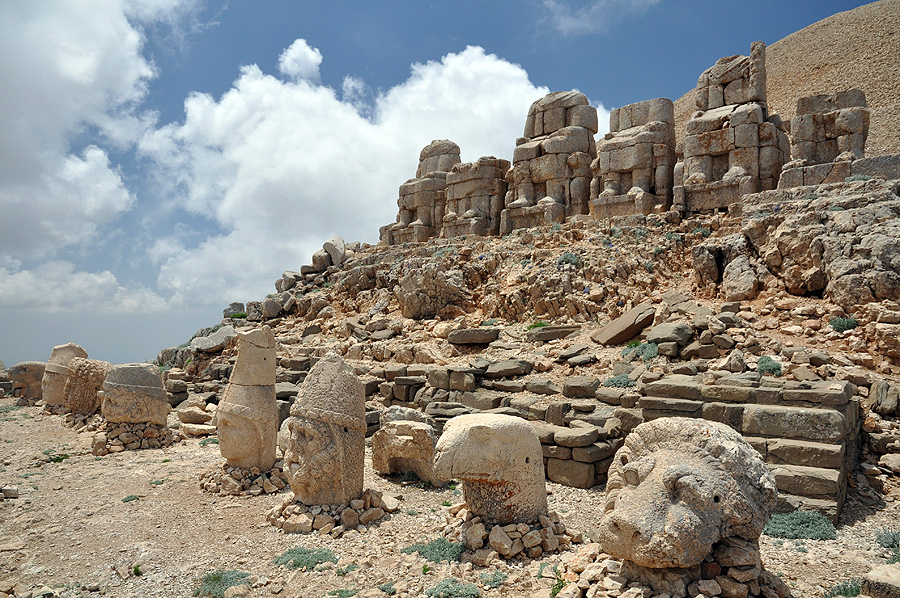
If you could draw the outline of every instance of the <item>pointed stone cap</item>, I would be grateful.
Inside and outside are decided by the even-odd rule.
[[[290,411],[291,416],[326,422],[352,429],[366,430],[365,413],[365,393],[363,385],[350,367],[336,353],[330,353],[317,362],[309,372],[302,385],[297,399]]]

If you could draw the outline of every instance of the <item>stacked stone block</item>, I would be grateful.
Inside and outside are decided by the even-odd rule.
[[[591,176],[590,164],[596,156],[596,146],[593,136],[598,130],[597,112],[582,93],[572,91],[551,93],[532,104],[525,123],[524,136],[516,141],[512,169],[506,174],[510,189],[506,194],[505,208],[501,214],[500,233],[505,234],[515,229],[564,222],[566,217],[588,213]]]
[[[409,242],[419,242],[438,235],[445,211],[447,179],[447,175],[454,165],[460,163],[460,147],[450,140],[434,140],[420,152],[419,163],[415,178],[410,179],[400,186],[399,191],[397,223],[381,228],[381,240],[389,246]]]
[[[789,154],[789,141],[777,115],[768,115],[766,100],[765,43],[753,42],[750,56],[734,56],[723,58],[700,76],[694,97],[698,110],[688,122],[682,148],[684,159],[675,168],[674,206],[683,212],[692,213],[726,208],[739,200],[742,195],[776,188],[783,163]]]
[[[673,170],[676,161],[673,102],[664,97],[631,104],[615,109],[610,114],[610,131],[597,145],[597,158],[591,165],[593,174],[590,212],[596,219],[638,213],[645,214],[663,211],[669,208],[672,202]]]
[[[440,236],[446,238],[464,235],[497,235],[500,227],[500,216],[507,191],[506,173],[510,167],[509,161],[492,157],[480,157],[475,163],[460,163],[453,166],[446,178],[446,206],[441,227]]]
[[[868,130],[870,113],[866,106],[865,93],[857,88],[833,94],[825,94],[799,98],[797,105],[797,114],[791,121],[791,161],[784,165],[778,187],[782,188],[844,181],[852,172],[851,161],[864,159],[864,151]]]
[[[675,416],[701,418],[727,424],[739,432],[760,452],[776,480],[781,508],[799,507],[820,512],[836,521],[846,495],[847,475],[857,457],[859,405],[849,381],[817,382],[786,382],[752,373],[720,377],[715,384],[704,384],[698,377],[674,375],[646,385],[638,402],[644,420]]]

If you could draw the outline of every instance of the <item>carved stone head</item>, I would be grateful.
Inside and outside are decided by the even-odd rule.
[[[600,540],[605,552],[648,568],[691,567],[700,564],[719,540],[735,536],[753,541],[757,539],[774,506],[777,494],[774,479],[757,452],[735,431],[723,424],[688,418],[663,418],[639,425],[626,439],[624,445],[616,454],[609,470],[605,510],[599,525]]]

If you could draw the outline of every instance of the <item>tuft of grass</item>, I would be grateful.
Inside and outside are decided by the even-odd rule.
[[[835,598],[839,596],[853,597],[861,595],[861,580],[857,578],[852,579],[846,580],[840,582],[824,592],[823,594],[823,598]]]
[[[425,595],[430,597],[439,598],[480,598],[481,595],[479,589],[474,584],[468,583],[451,577],[443,580],[434,587],[426,590]]]
[[[340,576],[344,576],[351,572],[359,569],[359,565],[352,563],[344,567],[339,567],[335,569],[336,575]]]
[[[326,594],[330,596],[335,596],[339,598],[349,598],[356,595],[360,591],[357,589],[340,589],[336,590],[331,590]]]
[[[557,262],[558,265],[564,265],[568,264],[577,267],[581,266],[581,256],[577,254],[570,252],[566,252],[558,257]]]
[[[60,463],[71,456],[65,453],[56,454],[55,449],[47,449],[42,452],[47,458],[48,462]]]
[[[624,349],[621,354],[624,357],[633,352],[645,362],[649,362],[658,355],[658,344],[650,342],[652,343],[639,343],[635,346],[631,346],[631,344]]]
[[[441,506],[447,507],[451,506],[452,503],[448,500],[444,500],[443,502],[442,500]]]
[[[762,375],[769,374],[779,378],[782,374],[782,365],[769,356],[764,356],[759,359],[757,367],[757,372]]]
[[[824,540],[836,538],[836,532],[832,523],[822,514],[809,511],[797,510],[792,512],[773,514],[763,529],[764,534],[774,537],[788,539],[809,539]]]
[[[548,323],[541,321],[537,321],[527,326],[528,330],[545,327],[549,325]]]
[[[622,388],[626,388],[635,386],[635,382],[629,378],[628,374],[619,374],[621,375],[614,376],[607,379],[602,382],[602,386],[607,387]]]
[[[845,178],[845,182],[849,182],[864,181],[872,180],[872,176],[864,174],[855,174],[857,175],[852,175]]]
[[[499,570],[495,570],[491,572],[483,572],[480,577],[482,583],[486,588],[493,589],[499,587],[507,580],[508,576],[505,572]]]
[[[851,316],[846,318],[840,317],[836,317],[831,320],[830,324],[835,331],[842,332],[857,328],[859,324],[855,317]]]
[[[396,594],[398,590],[394,586],[394,582],[390,582],[384,584],[378,585],[377,588],[386,594],[392,596]]]
[[[555,598],[559,593],[569,582],[562,577],[555,565],[552,568],[553,575],[552,579],[556,580],[550,591],[550,598]],[[539,578],[547,578],[549,577],[544,575],[544,571],[548,564],[546,563],[542,563],[539,569],[537,576]]]
[[[875,539],[876,543],[882,547],[887,549],[900,547],[900,527],[890,527],[879,530],[876,534]]]
[[[667,232],[664,236],[665,239],[669,241],[677,242],[681,242],[683,239],[681,235],[677,233],[671,232]]]
[[[430,566],[426,564],[423,564],[421,570],[423,575],[427,575],[431,570]]]
[[[126,503],[135,501],[139,500],[139,496],[131,494],[121,499],[121,502]]]
[[[247,317],[247,313],[243,312],[233,314],[228,318],[233,319],[242,319]]]
[[[452,562],[459,561],[464,550],[465,546],[463,542],[451,542],[444,537],[440,537],[428,543],[417,543],[401,550],[405,554],[409,554],[415,552],[430,562],[437,563],[444,561]]]
[[[133,575],[136,576],[141,576],[144,574],[143,573],[140,567],[140,564],[134,564],[132,570]]]
[[[810,192],[812,193],[808,193],[802,198],[806,201],[813,201],[817,199],[818,199],[818,194],[814,192]]]
[[[311,570],[317,565],[327,562],[337,563],[339,561],[332,550],[328,549],[309,549],[302,547],[298,547],[287,550],[272,561],[277,565],[283,566],[289,569],[294,569]]]
[[[204,576],[200,580],[200,587],[194,590],[193,596],[205,598],[224,598],[225,591],[229,588],[241,584],[245,579],[249,577],[249,573],[244,572],[237,570],[216,570]]]
[[[208,438],[204,439],[199,442],[199,446],[205,446],[210,444],[217,445],[219,444],[219,440],[216,438]]]
[[[711,234],[712,231],[708,228],[699,226],[692,230],[692,233],[699,234],[704,238],[708,238]]]

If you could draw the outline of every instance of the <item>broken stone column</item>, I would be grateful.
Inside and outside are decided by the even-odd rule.
[[[460,163],[453,166],[446,178],[446,207],[441,227],[440,236],[446,238],[464,235],[498,235],[500,224],[500,213],[503,208],[508,185],[504,177],[510,166],[509,161],[490,156],[480,158],[474,163]]]
[[[384,475],[412,472],[421,480],[436,486],[443,485],[434,472],[434,447],[436,439],[431,425],[426,422],[403,420],[383,421],[379,430],[373,434],[371,440],[373,469]]]
[[[349,366],[337,354],[331,353],[318,361],[309,372],[290,411],[291,415],[283,425],[287,438],[284,457],[285,465],[284,469],[294,494],[294,501],[309,505],[345,505],[362,495],[366,424],[365,419],[365,392],[362,384]]]
[[[250,469],[255,467],[262,471],[270,471],[276,459],[278,413],[275,388],[276,356],[276,344],[274,332],[267,326],[245,333],[237,333],[238,357],[223,396],[216,413],[220,452],[230,466]]]
[[[789,591],[779,579],[765,571],[760,560],[758,538],[776,503],[777,493],[774,479],[759,455],[740,434],[724,424],[690,418],[673,417],[657,419],[640,425],[626,438],[624,446],[616,453],[608,475],[606,502],[598,530],[603,551],[623,561],[621,576],[677,596],[686,596],[688,585],[711,577],[731,595],[747,595],[754,583],[780,596],[789,595]]]
[[[778,115],[769,115],[766,100],[765,43],[753,42],[750,56],[733,56],[722,58],[700,76],[695,92],[695,101],[698,109],[688,121],[682,146],[683,160],[674,170],[674,207],[689,214],[717,210],[738,202],[742,195],[776,188],[783,163],[789,155],[789,141]]]
[[[448,421],[436,446],[434,468],[438,478],[444,480],[456,478],[462,480],[463,495],[469,510],[486,521],[501,524],[533,522],[548,514],[541,443],[533,427],[525,419],[501,414],[470,414],[454,417]]]
[[[791,161],[784,165],[778,187],[782,188],[838,182],[842,182],[852,174],[852,161],[863,159],[868,130],[870,113],[866,106],[865,93],[859,89],[852,89],[834,94],[825,94],[798,98],[796,116],[791,119],[790,133],[791,147]]]
[[[381,241],[390,246],[410,242],[419,242],[438,235],[445,212],[447,176],[452,167],[460,162],[460,147],[450,140],[434,140],[420,152],[419,162],[415,178],[407,180],[400,188],[398,202],[399,211],[396,223],[380,228]]]
[[[612,110],[610,114],[610,131],[597,145],[597,158],[591,165],[594,177],[591,184],[591,214],[596,218],[607,218],[620,215],[659,213],[671,207],[673,169],[676,161],[673,102],[665,97],[635,103]]]
[[[42,393],[42,381],[45,371],[45,362],[29,361],[16,363],[8,369],[8,374],[12,384],[12,397],[18,397],[23,402],[31,404],[41,399]]]
[[[49,359],[44,370],[42,382],[42,395],[45,403],[50,406],[63,406],[65,402],[65,392],[67,379],[69,375],[68,364],[74,358],[87,358],[88,354],[82,347],[74,343],[67,343],[53,348]]]
[[[572,91],[552,92],[532,104],[527,117],[523,137],[517,140],[512,165],[506,176],[509,187],[505,200],[505,208],[501,213],[500,234],[505,234],[515,229],[565,222],[566,217],[588,213],[590,196],[591,162],[597,157],[594,136],[598,129],[597,113],[583,93]]]
[[[64,399],[64,406],[74,413],[83,414],[92,414],[100,407],[99,393],[102,388],[112,365],[108,362],[77,357],[73,357],[68,364],[68,375],[65,388]]]
[[[135,363],[112,366],[103,385],[103,394],[101,398],[101,413],[108,422],[121,423],[152,423],[159,426],[165,426],[170,406],[168,402],[165,388],[157,367],[150,364]]]

